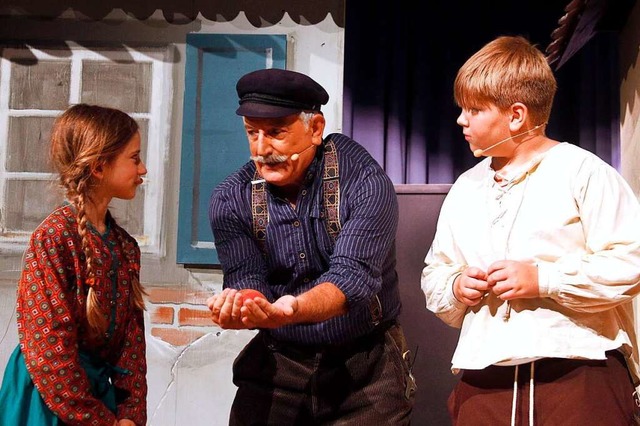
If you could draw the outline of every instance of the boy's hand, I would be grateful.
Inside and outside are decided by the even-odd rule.
[[[468,267],[456,278],[453,284],[453,292],[456,299],[468,306],[475,306],[480,302],[490,288],[487,282],[487,274],[479,268],[475,267]]]
[[[523,298],[532,298],[539,297],[538,269],[536,265],[530,262],[525,262],[505,260],[497,261],[490,265],[487,271],[487,282],[493,293],[503,300],[509,300]]]

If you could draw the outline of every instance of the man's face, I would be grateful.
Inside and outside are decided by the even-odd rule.
[[[296,188],[300,186],[304,179],[305,173],[314,158],[315,148],[322,143],[322,132],[324,128],[324,117],[320,114],[314,114],[307,126],[298,113],[287,117],[273,118],[258,118],[244,117],[244,124],[250,147],[250,153],[259,173],[267,182],[280,187]],[[295,154],[299,154],[297,158],[291,158]]]

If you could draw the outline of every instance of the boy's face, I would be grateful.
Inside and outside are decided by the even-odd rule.
[[[511,148],[506,145],[500,144],[492,148],[489,147],[510,137],[509,118],[508,114],[500,110],[494,105],[482,106],[463,108],[456,122],[463,128],[463,133],[470,146],[471,151],[481,155],[501,157],[510,152]]]

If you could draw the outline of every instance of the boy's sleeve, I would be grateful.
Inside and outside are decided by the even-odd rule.
[[[541,296],[551,297],[559,303],[576,311],[595,312],[606,310],[629,301],[640,293],[640,208],[637,198],[623,178],[611,167],[603,163],[590,168],[584,167],[577,176],[574,194],[579,210],[585,241],[585,253],[569,253],[553,262],[538,261],[540,290]]]
[[[455,212],[451,211],[453,187],[444,202],[438,220],[436,232],[431,246],[425,258],[425,266],[421,275],[421,286],[426,298],[426,307],[447,324],[456,328],[460,328],[467,309],[466,305],[456,299],[453,293],[453,282],[467,266],[464,262],[457,260],[455,254],[460,252],[453,237],[449,220]]]

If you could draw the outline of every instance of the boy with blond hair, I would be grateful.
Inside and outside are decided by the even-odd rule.
[[[542,53],[524,38],[502,36],[484,46],[461,67],[455,81],[454,98],[462,110],[457,120],[475,157],[487,157],[460,176],[450,190],[441,211],[434,241],[427,255],[421,281],[428,308],[449,325],[462,329],[452,361],[453,372],[462,371],[462,376],[449,398],[449,409],[454,425],[549,424],[591,425],[632,424],[634,417],[634,388],[639,383],[638,360],[632,300],[640,291],[640,209],[636,196],[616,170],[591,153],[569,143],[552,140],[544,134],[556,89],[555,77]]]

